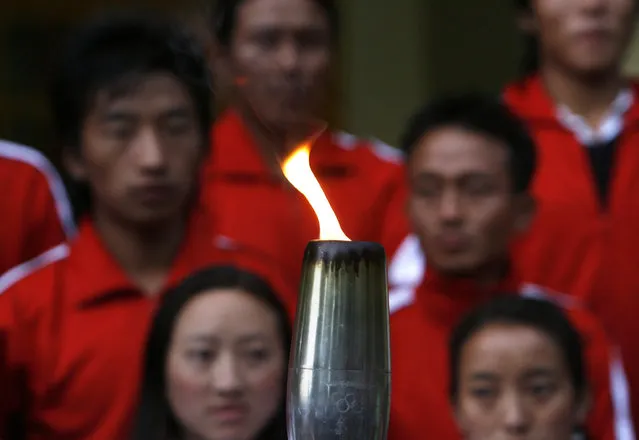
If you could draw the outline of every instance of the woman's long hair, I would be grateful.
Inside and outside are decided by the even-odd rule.
[[[216,266],[196,272],[165,296],[154,318],[147,342],[139,404],[134,422],[132,440],[182,440],[184,436],[183,428],[170,408],[166,391],[166,374],[165,367],[172,335],[177,317],[185,305],[202,293],[215,289],[239,289],[253,295],[268,305],[276,313],[287,365],[292,332],[290,322],[285,308],[269,284],[255,274],[230,266]],[[256,438],[256,440],[286,440],[286,419],[284,397],[279,409],[271,421]],[[286,380],[281,387],[286,390]]]

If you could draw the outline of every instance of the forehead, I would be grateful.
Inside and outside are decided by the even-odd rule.
[[[469,339],[462,350],[461,365],[463,371],[472,372],[478,370],[496,372],[509,372],[517,373],[537,367],[550,368],[561,368],[563,364],[563,358],[557,344],[547,335],[541,331],[528,326],[518,325],[495,324],[482,329]]]
[[[469,172],[490,172],[501,173],[505,172],[508,158],[508,152],[506,147],[502,142],[487,135],[471,131],[461,127],[445,126],[431,131],[424,135],[418,142],[411,158],[410,165],[411,169],[416,172],[428,172],[438,174],[455,174]]]
[[[187,89],[181,81],[169,73],[153,73],[149,74],[139,75],[124,78],[117,82],[96,91],[94,102],[94,109],[100,111],[111,111],[118,110],[144,113],[174,109],[176,107],[188,106],[193,104]]]
[[[233,289],[216,289],[203,292],[189,302],[179,315],[176,327],[176,333],[206,332],[206,333],[225,332],[235,333],[240,332],[263,333],[277,328],[277,319],[275,314],[268,305],[243,290]]]
[[[245,0],[239,8],[237,18],[238,28],[299,28],[311,26],[327,26],[327,20],[325,12],[314,0]]]

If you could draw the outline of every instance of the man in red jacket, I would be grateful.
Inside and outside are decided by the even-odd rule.
[[[32,440],[81,439],[104,440],[129,438],[129,424],[135,409],[144,343],[152,315],[161,296],[192,272],[214,263],[237,264],[268,279],[281,294],[284,290],[275,270],[236,241],[217,242],[215,216],[199,204],[197,195],[199,170],[208,146],[211,112],[208,65],[196,42],[171,24],[145,17],[132,16],[93,22],[77,32],[60,61],[53,97],[61,143],[67,145],[66,164],[77,185],[84,187],[88,211],[83,214],[78,234],[69,245],[61,245],[41,256],[39,269],[24,270],[0,291],[0,438]]]
[[[338,40],[338,17],[335,2],[331,0],[222,0],[217,2],[212,20],[217,52],[216,65],[221,76],[230,76],[233,82],[230,105],[217,122],[213,130],[211,155],[205,171],[205,200],[219,211],[221,229],[256,246],[280,263],[291,277],[299,278],[304,248],[309,241],[319,237],[318,222],[307,201],[282,176],[280,162],[299,144],[312,139],[310,163],[346,234],[352,239],[381,242],[390,257],[407,231],[404,206],[406,193],[402,157],[399,151],[378,141],[361,140],[350,134],[330,132],[322,120],[322,110],[327,96],[330,67]]]
[[[534,202],[528,191],[536,163],[535,147],[521,122],[495,99],[468,95],[438,101],[420,111],[410,122],[403,144],[408,154],[408,174],[410,185],[409,213],[416,235],[408,237],[399,249],[397,261],[389,269],[397,287],[391,290],[392,409],[389,437],[393,440],[420,438],[459,439],[448,400],[448,336],[460,318],[475,307],[498,294],[513,292],[556,301],[565,307],[585,341],[590,385],[592,389],[592,405],[585,428],[593,439],[634,439],[634,429],[629,415],[628,396],[622,364],[600,324],[576,299],[524,283],[511,263],[509,245],[512,238],[526,230],[534,214]],[[547,258],[552,261],[554,254],[548,253]],[[421,250],[427,255],[427,266]]]
[[[538,205],[538,212],[530,230],[515,249],[515,261],[526,280],[580,297],[602,321],[620,345],[627,368],[633,399],[634,422],[639,421],[639,332],[636,326],[639,295],[639,228],[639,199],[636,194],[639,183],[639,122],[638,86],[624,79],[621,69],[624,54],[637,19],[635,0],[594,1],[582,0],[519,0],[522,22],[529,34],[532,65],[528,66],[532,74],[506,88],[504,98],[509,107],[524,120],[537,145],[540,162],[531,188]]]
[[[53,165],[38,151],[26,146],[0,140],[0,210],[3,214],[2,227],[0,234],[0,275],[18,265],[34,258],[49,249],[75,236],[75,225],[70,204],[62,181]]]

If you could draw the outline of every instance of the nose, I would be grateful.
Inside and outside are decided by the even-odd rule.
[[[504,428],[509,435],[514,437],[521,436],[527,433],[530,425],[529,414],[526,407],[525,402],[523,402],[522,398],[516,395],[512,395],[503,401],[503,414]]]
[[[242,377],[241,367],[232,354],[230,353],[220,357],[214,365],[211,377],[214,387],[218,392],[228,394],[233,393],[237,393],[241,391],[243,382]]]
[[[462,201],[459,192],[451,189],[450,190],[444,191],[440,200],[439,213],[443,222],[448,223],[456,223],[461,220],[462,212]]]
[[[284,70],[288,72],[297,70],[299,65],[300,57],[300,52],[298,46],[293,42],[284,42],[280,45],[277,56],[279,66]]]
[[[164,170],[166,163],[166,155],[161,143],[155,130],[149,128],[141,131],[134,142],[133,149],[135,153],[135,160],[142,169],[149,172],[156,172]]]

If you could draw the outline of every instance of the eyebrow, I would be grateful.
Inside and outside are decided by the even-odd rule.
[[[524,376],[526,378],[552,377],[556,375],[555,374],[554,370],[548,367],[534,367],[532,368],[527,370]]]
[[[210,343],[217,342],[218,338],[210,334],[200,333],[202,334],[195,334],[188,337],[188,341],[199,342],[203,342]],[[258,333],[254,333],[241,336],[238,340],[238,342],[244,344],[253,342],[258,341],[264,341],[266,338],[262,335]]]
[[[161,116],[166,118],[169,117],[187,117],[191,115],[191,112],[188,107],[184,106],[181,106],[177,107],[173,107],[168,109],[161,112]]]
[[[497,375],[493,373],[487,372],[483,372],[479,371],[481,372],[476,372],[471,375],[470,379],[474,381],[493,381],[497,380]]]

